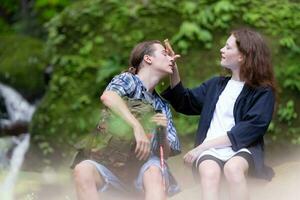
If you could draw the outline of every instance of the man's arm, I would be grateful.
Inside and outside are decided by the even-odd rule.
[[[141,160],[143,159],[143,160],[147,159],[150,153],[150,142],[146,135],[142,126],[138,120],[132,114],[123,100],[116,92],[112,91],[104,91],[100,98],[100,99],[105,106],[106,106],[123,119],[127,123],[133,128],[134,134],[136,141],[136,146],[135,153],[137,154],[137,158]]]

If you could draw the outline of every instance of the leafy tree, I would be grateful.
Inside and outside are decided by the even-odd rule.
[[[93,130],[99,118],[99,96],[107,83],[113,76],[126,68],[129,52],[135,44],[143,40],[169,38],[177,51],[184,56],[179,62],[183,81],[189,86],[195,86],[212,75],[218,73],[219,51],[232,28],[246,26],[254,28],[266,35],[272,49],[275,60],[276,72],[281,90],[278,96],[284,96],[290,91],[288,98],[281,99],[280,104],[284,105],[299,92],[298,75],[300,70],[299,63],[300,8],[299,3],[286,0],[271,0],[267,1],[249,0],[238,0],[234,1],[224,0],[202,0],[198,1],[188,0],[172,0],[166,1],[156,0],[140,1],[136,0],[128,1],[106,0],[88,0],[75,2],[69,6],[62,12],[52,18],[46,26],[48,31],[47,49],[49,61],[54,67],[54,73],[47,93],[35,114],[31,129],[35,141],[39,143],[48,142],[46,154],[56,151],[55,145],[61,147],[61,143],[71,145],[79,138]],[[188,118],[175,114],[175,118],[179,125],[178,129],[181,134],[195,133],[197,119]],[[291,113],[295,112],[299,109],[296,104],[291,112],[290,102],[286,112],[280,109],[284,120],[275,119],[272,125],[274,131],[280,126],[285,126],[286,120],[291,121],[300,120]],[[163,83],[160,87],[161,90],[167,83]],[[284,66],[285,71],[279,69]],[[293,138],[300,138],[294,134]],[[183,118],[188,123],[183,123]]]

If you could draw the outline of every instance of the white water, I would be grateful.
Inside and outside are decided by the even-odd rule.
[[[9,118],[9,120],[0,120],[0,122],[4,125],[8,125],[12,123],[20,121],[23,122],[30,122],[33,114],[35,110],[35,107],[29,104],[17,91],[10,87],[1,83],[0,84],[0,93],[4,98],[4,100],[8,114]]]
[[[13,152],[12,157],[10,161],[10,168],[8,173],[5,179],[4,180],[3,184],[0,185],[0,199],[3,200],[12,200],[14,199],[13,195],[14,191],[14,187],[16,183],[17,177],[18,175],[24,159],[24,156],[29,146],[30,137],[29,133],[19,137],[14,137],[14,142],[18,145],[14,148]]]
[[[0,138],[0,169],[2,170],[6,168],[7,170],[6,176],[3,181],[0,185],[0,200],[14,200],[14,190],[19,172],[23,162],[25,154],[29,148],[30,140],[30,136],[27,132],[17,137],[10,137]],[[6,108],[8,115],[9,119],[0,119],[0,124],[2,127],[9,126],[15,123],[24,122],[29,124],[31,120],[33,114],[35,110],[34,106],[29,104],[17,91],[10,87],[0,83],[0,95],[3,97]],[[9,161],[7,157],[7,152],[12,149],[12,155]]]

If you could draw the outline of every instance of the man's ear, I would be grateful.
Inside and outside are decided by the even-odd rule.
[[[151,65],[152,63],[152,61],[151,56],[147,55],[144,55],[143,61],[144,60],[147,64]]]

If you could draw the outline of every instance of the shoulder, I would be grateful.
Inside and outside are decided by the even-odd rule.
[[[130,73],[126,72],[125,72],[115,76],[110,82],[106,88],[105,90],[109,91],[108,90],[117,92],[120,96],[124,96],[131,95],[136,91],[137,87],[138,83],[139,84],[136,76]]]
[[[112,80],[112,81],[121,80],[126,82],[130,82],[135,81],[136,78],[135,75],[132,74],[128,72],[124,72],[115,76],[114,77]]]
[[[271,87],[259,87],[257,93],[260,95],[262,95],[271,100],[271,98],[274,102],[276,98],[276,97],[275,93]]]
[[[202,85],[210,87],[219,85],[223,85],[227,83],[230,78],[231,77],[217,76],[213,76],[213,77],[205,81],[204,82]]]
[[[246,97],[252,102],[273,102],[273,104],[276,100],[275,94],[271,87],[261,86],[254,88],[250,88],[248,85],[247,89],[248,88],[245,92]]]
[[[111,80],[110,84],[115,84],[121,86],[125,88],[135,88],[138,84],[139,86],[139,80],[135,75],[128,72],[124,72],[122,73],[117,75]]]
[[[224,76],[214,76],[204,82],[211,84],[226,83],[229,79],[230,81],[230,77]]]
[[[274,93],[271,87],[265,86],[261,86],[254,88],[250,88],[251,92],[252,92],[253,96],[270,95],[273,95],[274,97]]]

